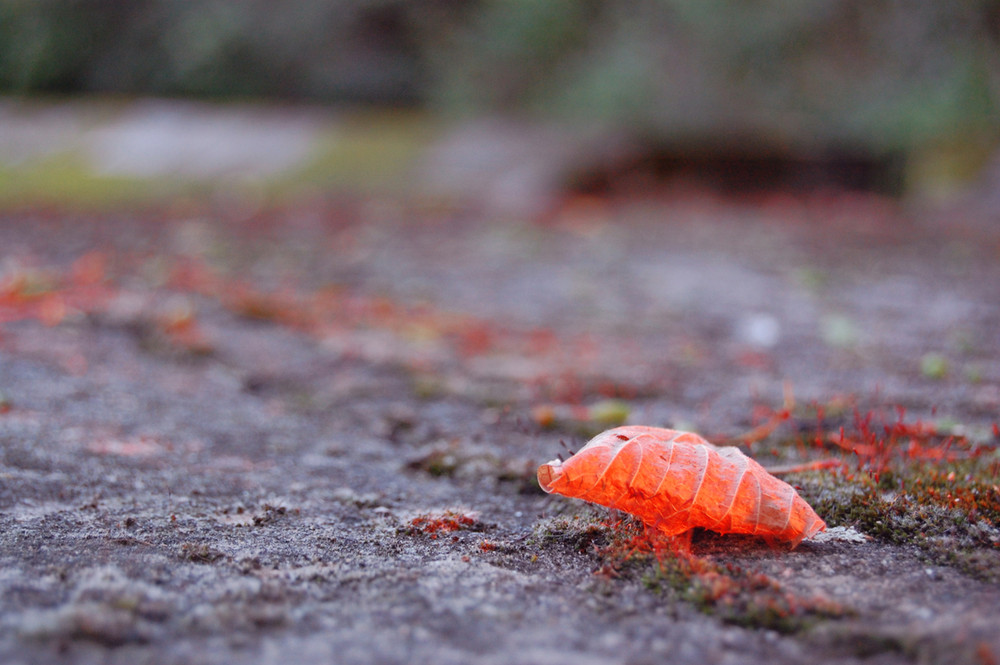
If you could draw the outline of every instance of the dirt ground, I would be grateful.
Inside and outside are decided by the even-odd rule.
[[[657,584],[655,562],[607,568],[618,526],[605,510],[539,492],[533,469],[610,421],[681,427],[718,439],[747,432],[792,389],[797,405],[842,403],[906,408],[907,419],[950,423],[996,449],[990,430],[1000,411],[1000,230],[916,217],[881,199],[843,194],[727,200],[689,190],[626,203],[579,198],[538,222],[490,219],[474,211],[381,199],[321,199],[244,215],[219,205],[187,203],[164,209],[93,214],[31,208],[0,214],[0,278],[18,302],[0,308],[0,658],[5,663],[724,663],[996,663],[1000,657],[1000,584],[911,545],[876,537],[807,542],[791,552],[746,538],[695,534],[694,555],[768,579],[791,596],[840,608],[790,626],[693,601],[681,585]],[[766,466],[775,463],[771,448],[816,424],[802,415],[748,449]],[[806,499],[821,499],[822,473],[802,479]]]

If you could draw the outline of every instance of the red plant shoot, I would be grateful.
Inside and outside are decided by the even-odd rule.
[[[448,533],[463,529],[469,529],[477,525],[477,519],[472,515],[448,511],[439,515],[421,515],[412,519],[409,525],[414,529],[429,534],[432,539],[436,539],[440,533]]]

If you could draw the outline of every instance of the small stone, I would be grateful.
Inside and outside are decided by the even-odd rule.
[[[765,348],[774,348],[781,339],[781,325],[777,318],[767,314],[753,314],[742,319],[737,328],[737,333],[739,340],[754,347]]]

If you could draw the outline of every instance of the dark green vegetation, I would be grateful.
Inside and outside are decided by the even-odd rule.
[[[804,148],[851,148],[866,153],[905,148],[934,149],[941,141],[973,147],[997,136],[997,6],[990,0],[955,3],[846,0],[744,4],[725,0],[696,3],[681,1],[578,2],[563,0],[455,3],[443,0],[415,3],[397,0],[284,2],[216,0],[196,4],[171,0],[121,2],[4,0],[0,5],[0,91],[20,93],[119,93],[226,98],[247,96],[329,102],[421,105],[453,113],[526,111],[585,121],[607,121],[660,139],[707,144],[755,138],[763,149],[805,143]]]

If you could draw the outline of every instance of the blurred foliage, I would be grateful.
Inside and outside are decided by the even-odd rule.
[[[387,103],[416,102],[421,94],[421,57],[416,43],[410,38],[404,3],[383,1],[327,2],[304,0],[276,3],[265,0],[207,0],[199,3],[182,0],[0,0],[0,89],[16,92],[111,92],[222,97],[263,96],[309,100]]]
[[[0,0],[0,90],[19,93],[115,92],[222,97],[263,96],[326,102],[420,104],[451,114],[511,111],[621,124],[655,136],[762,140],[768,142],[845,141],[883,148],[903,147],[940,139],[973,141],[998,135],[1000,105],[1000,4],[995,0],[969,0],[947,3],[934,0],[612,0],[427,0],[417,3],[394,0],[298,0],[276,3],[263,0]]]
[[[959,133],[995,133],[1000,109],[1000,4],[992,0],[943,3],[932,0],[775,0],[749,3],[730,0],[644,0],[593,2],[519,0],[484,4],[444,52],[461,52],[462,58],[442,56],[434,98],[448,107],[538,109],[576,117],[627,121],[656,135],[705,137],[725,129],[737,138],[762,137],[766,140],[841,139],[891,147]]]

